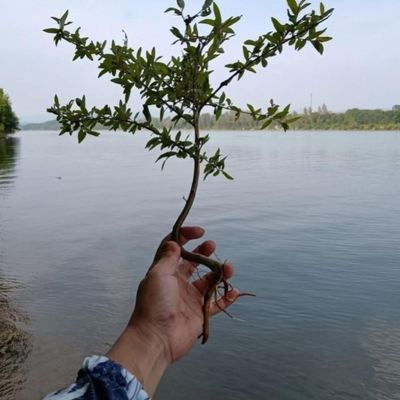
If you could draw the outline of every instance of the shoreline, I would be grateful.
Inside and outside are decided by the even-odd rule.
[[[212,129],[203,129],[203,131],[212,132],[237,132],[241,133],[246,132],[251,133],[300,133],[304,132],[317,133],[336,132],[361,133],[373,133],[392,132],[396,132],[400,133],[400,128],[396,129],[366,129],[362,128],[350,129],[339,128],[325,129],[289,129],[285,132],[283,130],[273,129],[266,129],[262,130],[254,129],[242,129],[220,128],[214,128]],[[19,131],[20,133],[27,132],[54,132],[59,130],[56,128],[51,128],[25,129],[23,126]],[[103,132],[110,132],[127,133],[122,131],[114,131],[106,129],[98,129],[98,131]],[[179,131],[190,131],[190,129],[176,129],[173,131]],[[4,139],[8,137],[7,135],[3,136],[0,133],[0,139]]]

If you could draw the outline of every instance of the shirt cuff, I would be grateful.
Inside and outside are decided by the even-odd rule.
[[[43,400],[69,400],[80,399],[84,400],[88,399],[93,400],[149,400],[150,398],[143,388],[142,384],[138,381],[136,377],[120,365],[103,356],[98,356],[94,355],[84,359],[82,367],[78,373],[76,382],[68,387],[46,396]]]

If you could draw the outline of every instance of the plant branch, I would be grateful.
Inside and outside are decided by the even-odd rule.
[[[253,59],[249,59],[241,68],[237,70],[229,77],[221,82],[217,88],[211,93],[203,103],[203,106],[207,106],[209,101],[224,87],[229,85],[236,77],[242,73],[249,67],[260,62],[263,58],[267,58],[272,57],[275,52],[281,47],[292,40],[295,40],[300,38],[312,29],[316,27],[329,18],[330,14],[324,18],[318,21],[314,24],[297,33],[298,34],[293,34],[289,37],[287,37],[288,32],[285,33],[284,39],[270,48],[267,55],[262,53]]]

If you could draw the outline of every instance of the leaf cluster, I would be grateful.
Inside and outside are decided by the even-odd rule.
[[[322,55],[325,41],[331,40],[319,26],[332,15],[332,9],[326,9],[322,3],[318,11],[309,9],[310,4],[305,1],[288,0],[287,21],[282,23],[275,18],[271,19],[273,30],[243,42],[241,58],[226,65],[227,78],[214,87],[211,83],[212,64],[224,51],[224,44],[235,35],[234,27],[241,20],[241,16],[224,18],[217,4],[212,0],[206,0],[198,12],[187,16],[184,0],[177,0],[176,6],[165,10],[179,18],[181,24],[170,29],[174,44],[180,47],[181,53],[166,61],[153,49],[147,51],[140,47],[136,49],[129,47],[126,33],[122,43],[95,42],[82,35],[79,27],[73,31],[69,29],[72,22],[68,20],[69,15],[67,10],[60,18],[52,17],[58,26],[45,29],[53,38],[56,45],[63,41],[71,44],[74,49],[73,59],[87,59],[98,62],[99,77],[106,76],[122,90],[122,97],[116,106],[88,107],[85,96],[61,105],[57,96],[50,110],[61,124],[61,134],[77,132],[79,143],[88,135],[97,136],[96,126],[100,124],[112,130],[120,130],[132,133],[145,129],[152,134],[146,146],[150,150],[157,149],[162,152],[158,159],[164,163],[171,157],[192,158],[194,162],[203,165],[204,176],[223,174],[227,179],[232,178],[225,170],[225,158],[219,149],[210,157],[203,149],[209,137],[200,133],[199,120],[204,109],[211,109],[218,120],[224,111],[234,112],[237,118],[242,114],[246,114],[266,128],[272,123],[278,123],[285,131],[294,120],[289,114],[290,106],[280,107],[271,100],[264,109],[250,104],[244,109],[234,104],[223,90],[235,79],[240,79],[248,73],[255,73],[257,67],[267,67],[269,60],[282,52],[285,45],[291,46],[300,51],[308,42]],[[141,102],[133,107],[139,112],[134,112],[130,101],[133,90],[140,94]],[[193,133],[185,136],[176,128],[183,123],[192,127]],[[171,126],[160,128],[156,121],[162,121],[166,114],[171,120]]]

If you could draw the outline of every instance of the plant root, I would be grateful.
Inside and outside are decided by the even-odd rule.
[[[199,254],[188,251],[181,246],[181,255],[183,259],[195,263],[199,265],[203,265],[210,269],[216,276],[215,282],[211,284],[204,296],[203,307],[203,328],[199,338],[202,337],[202,344],[206,343],[209,337],[210,327],[211,307],[214,303],[222,311],[231,318],[233,318],[233,316],[219,306],[218,302],[218,298],[223,298],[233,289],[232,285],[224,278],[224,270],[225,262],[221,262]],[[245,292],[239,294],[239,297],[246,296],[256,296],[252,293]],[[218,293],[221,288],[222,294]]]
[[[202,339],[202,344],[205,344],[207,342],[209,335],[209,328],[210,324],[209,323],[211,315],[211,310],[212,300],[215,299],[215,304],[219,305],[217,301],[218,295],[218,286],[223,282],[224,291],[224,295],[228,294],[229,288],[228,283],[224,277],[223,268],[222,264],[219,275],[216,281],[212,284],[210,286],[204,296],[203,311],[203,330],[201,335]]]

